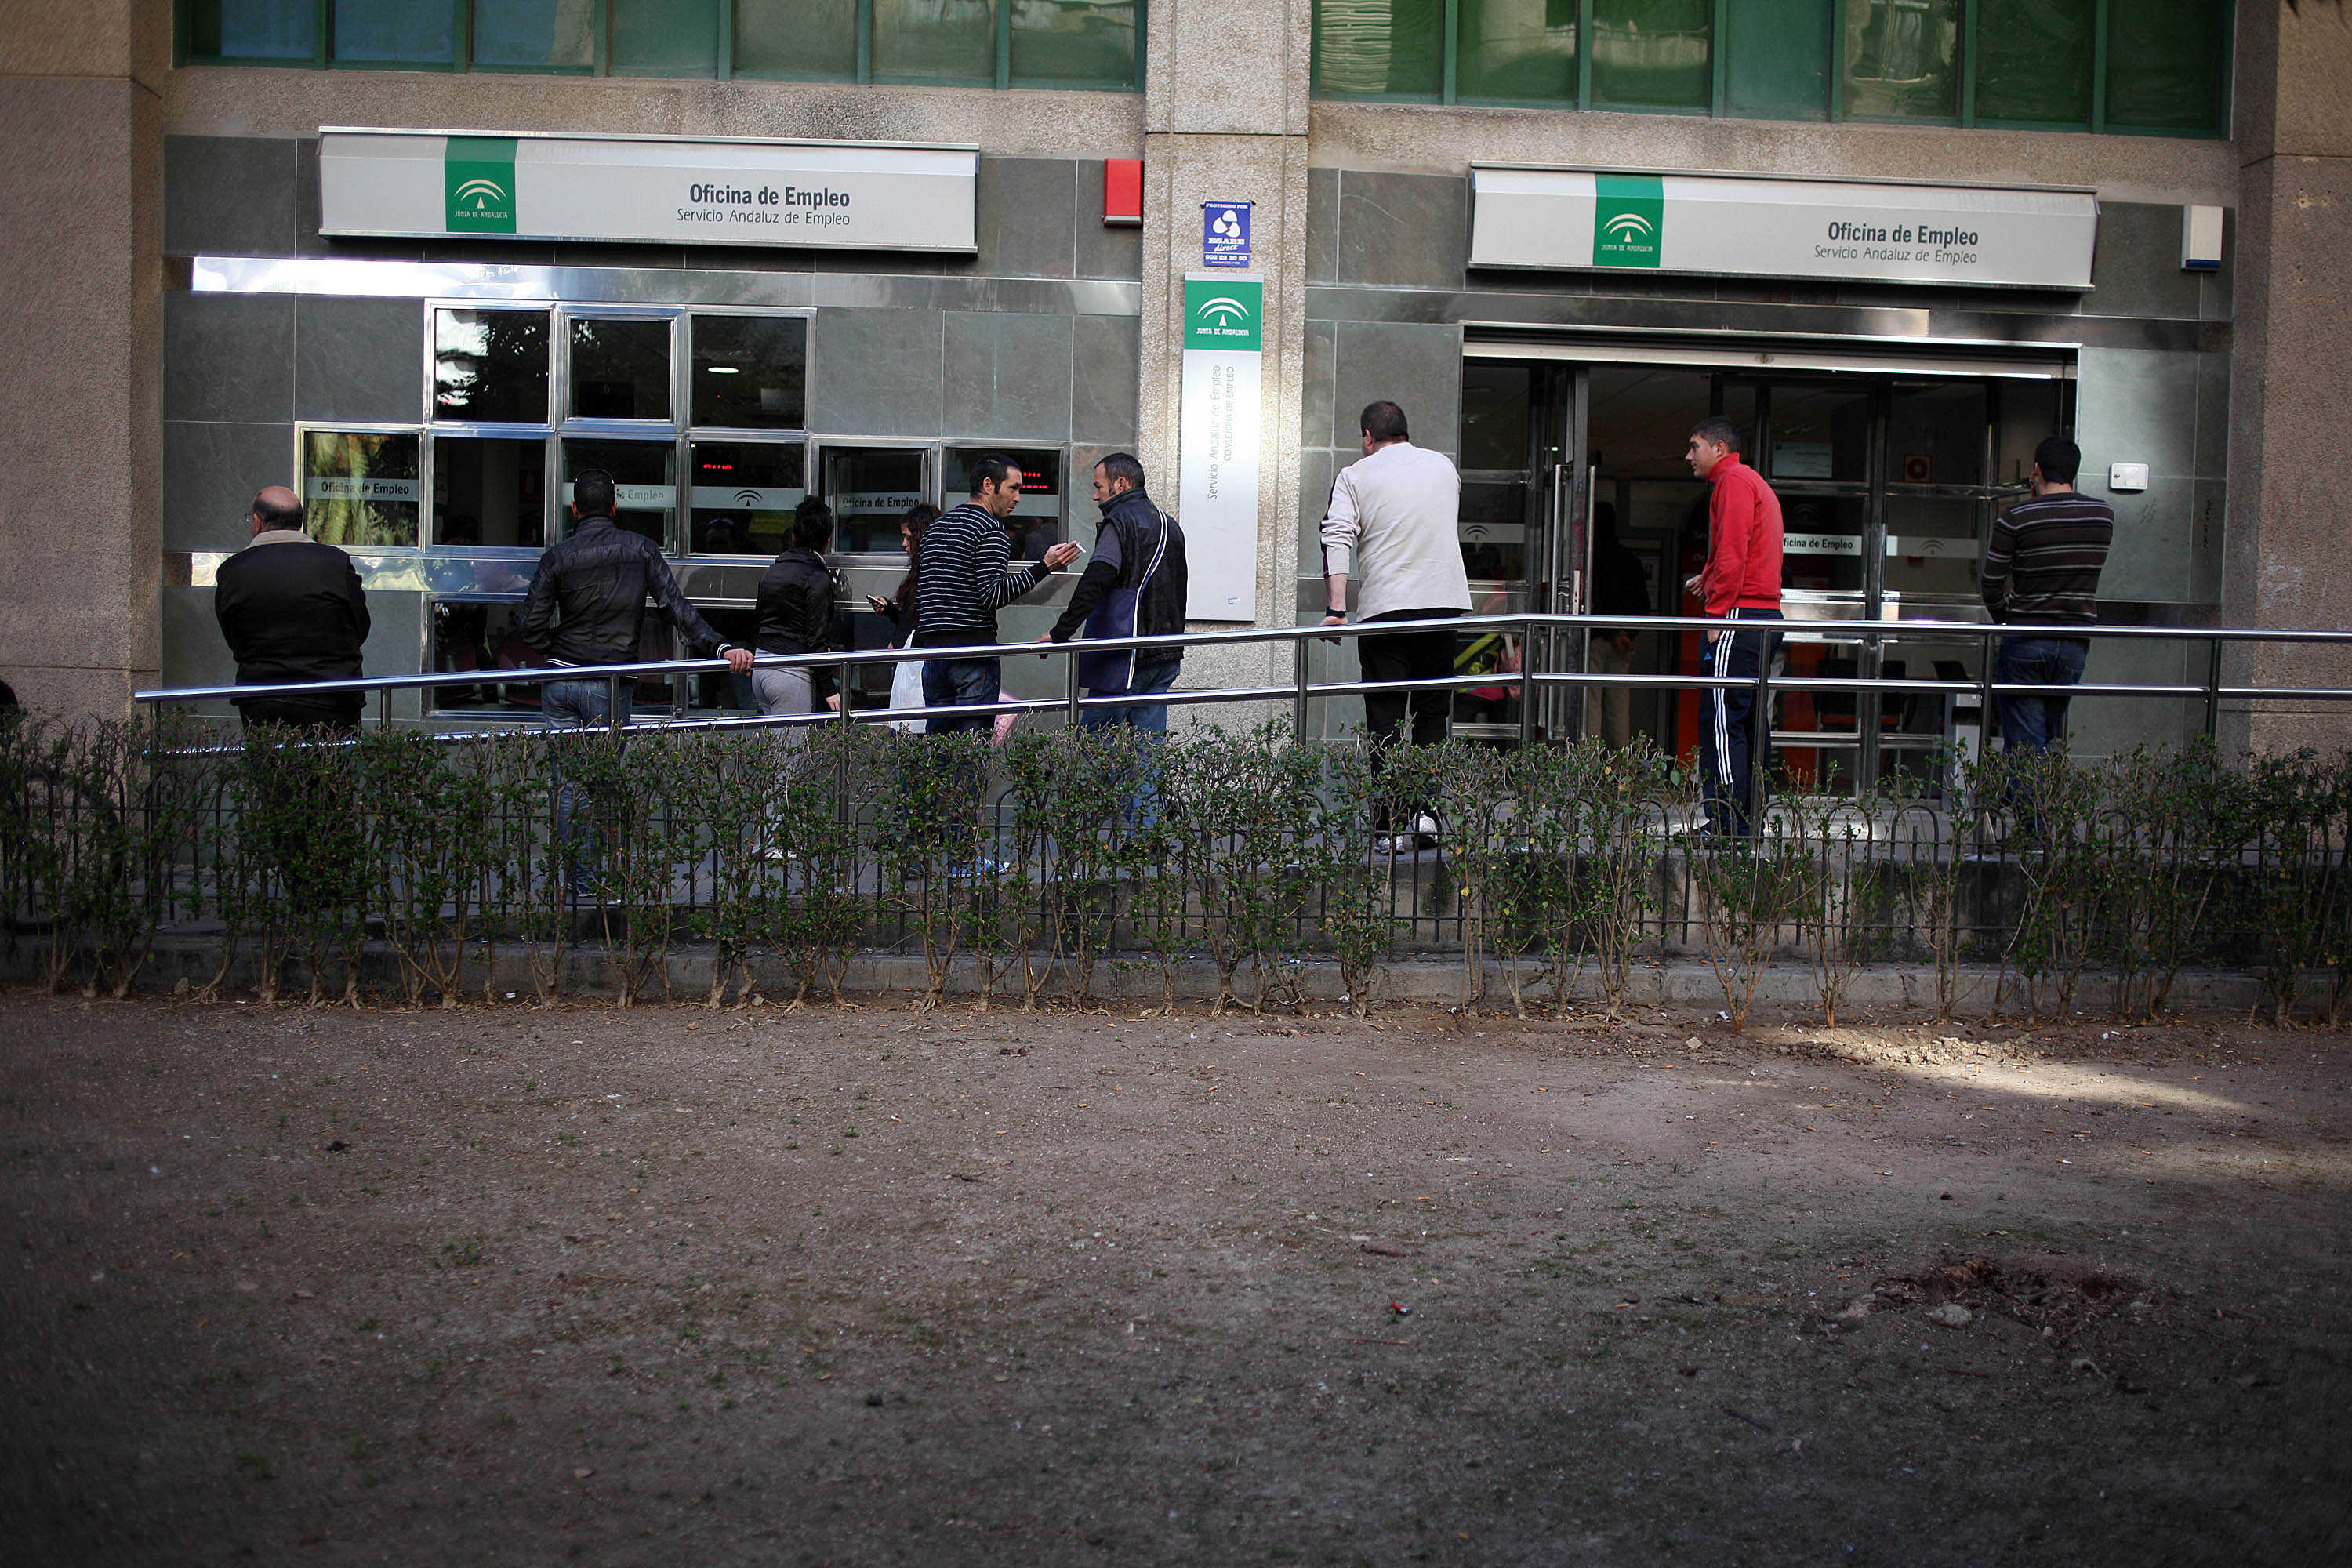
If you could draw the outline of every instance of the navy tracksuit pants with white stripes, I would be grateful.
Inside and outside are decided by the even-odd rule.
[[[1750,831],[1747,809],[1751,797],[1760,809],[1765,798],[1760,777],[1770,768],[1769,715],[1757,713],[1752,681],[1772,653],[1779,633],[1769,629],[1738,630],[1728,626],[1703,633],[1702,675],[1730,677],[1751,684],[1702,690],[1698,745],[1704,773],[1704,799],[1709,833],[1744,835]],[[1732,613],[1733,620],[1780,622],[1783,617],[1778,609],[1738,608]]]

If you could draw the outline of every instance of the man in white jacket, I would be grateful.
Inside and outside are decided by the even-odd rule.
[[[1404,412],[1393,402],[1377,401],[1364,408],[1360,420],[1364,458],[1338,475],[1320,530],[1327,591],[1326,626],[1348,621],[1350,571],[1360,580],[1355,605],[1359,623],[1440,623],[1357,639],[1363,679],[1367,683],[1441,679],[1454,674],[1456,633],[1446,621],[1468,612],[1472,602],[1458,539],[1459,475],[1444,455],[1412,445]],[[1433,744],[1447,737],[1452,691],[1429,689],[1365,695],[1366,721],[1375,758],[1383,764],[1396,745],[1408,709],[1412,715],[1411,743]],[[1425,801],[1399,802],[1403,826],[1383,837],[1382,848],[1391,854],[1433,847],[1440,826]]]

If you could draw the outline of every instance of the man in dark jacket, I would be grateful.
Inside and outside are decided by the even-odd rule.
[[[774,558],[757,588],[755,643],[759,653],[792,655],[817,652],[835,643],[836,584],[821,554],[832,542],[836,520],[831,508],[819,498],[808,497],[797,507],[792,542]],[[774,718],[816,711],[816,671],[808,666],[785,668],[760,668],[752,675],[752,689],[762,714]],[[806,739],[806,726],[792,726],[782,731],[786,744],[797,745]]]
[[[1154,504],[1145,491],[1145,469],[1134,456],[1121,452],[1104,458],[1094,468],[1092,493],[1104,516],[1089,562],[1066,609],[1046,637],[1055,643],[1067,642],[1083,629],[1097,637],[1178,635],[1184,630],[1189,580],[1181,527]],[[1149,700],[1168,691],[1181,669],[1181,650],[1135,650],[1130,658],[1113,654],[1102,655],[1087,685],[1090,696],[1124,695],[1138,700],[1132,705],[1086,710],[1080,725],[1090,730],[1126,725],[1155,735],[1166,732],[1166,703]],[[1089,627],[1098,610],[1106,611],[1105,624]]]
[[[218,567],[214,602],[216,618],[237,667],[237,684],[264,686],[356,679],[362,675],[362,648],[372,625],[361,581],[345,552],[306,536],[301,501],[290,489],[274,486],[259,491],[252,505],[250,542]],[[346,693],[236,700],[244,721],[354,731],[363,705],[362,693]]]
[[[519,625],[524,640],[559,667],[637,663],[646,602],[698,654],[723,656],[738,675],[751,670],[752,653],[726,643],[682,596],[656,543],[614,524],[614,481],[604,469],[586,469],[574,477],[572,511],[577,522],[569,538],[543,552],[530,585]],[[600,679],[548,681],[541,689],[542,713],[551,728],[600,727],[611,721],[610,685]],[[619,721],[627,722],[632,697],[629,682],[621,683]]]

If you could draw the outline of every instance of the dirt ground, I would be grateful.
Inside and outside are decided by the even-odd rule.
[[[0,997],[0,1130],[5,1130],[0,1555],[16,1563],[2309,1563],[2352,1561],[2345,1040],[2219,1024],[2145,1029],[1763,1024],[1738,1040],[1691,1016],[1456,1022],[1429,1009],[1283,1019],[829,1009],[361,1012],[56,999]]]

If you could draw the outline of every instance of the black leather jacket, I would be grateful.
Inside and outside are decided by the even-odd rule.
[[[836,589],[834,578],[819,555],[795,545],[780,553],[760,580],[756,598],[757,616],[755,646],[761,653],[796,654],[819,651],[834,641]]]
[[[526,597],[519,628],[525,641],[556,663],[584,666],[638,662],[640,629],[647,599],[698,656],[724,653],[729,646],[683,597],[656,544],[642,536],[617,527],[609,516],[581,519],[572,536],[542,553]]]

